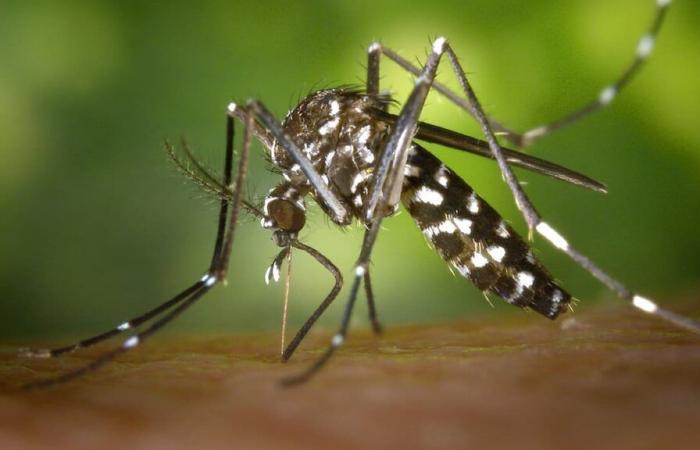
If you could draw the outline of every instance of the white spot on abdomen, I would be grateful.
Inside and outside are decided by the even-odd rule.
[[[404,167],[404,176],[409,177],[416,178],[420,177],[421,173],[421,168],[417,166],[409,165],[411,164],[406,164]]]
[[[560,306],[560,302],[563,300],[564,296],[561,290],[555,289],[550,300],[551,301],[550,314],[555,314],[558,310]]]
[[[466,235],[470,235],[472,231],[472,226],[473,222],[469,219],[457,218],[452,219],[460,231]]]
[[[443,165],[435,172],[434,177],[435,181],[439,184],[445,188],[448,188],[449,178],[447,175],[448,172],[446,167]]]
[[[438,234],[444,233],[451,234],[457,231],[457,226],[453,221],[448,219],[436,225],[431,226],[426,228],[423,232],[427,237],[431,238]]]
[[[530,272],[522,271],[524,272],[520,272],[516,275],[516,279],[519,285],[523,287],[528,288],[532,287],[532,286],[534,282],[534,277]]]
[[[484,255],[479,252],[477,252],[471,257],[471,262],[475,268],[481,268],[487,265],[488,264],[488,260]]]
[[[486,249],[486,252],[497,262],[501,263],[506,254],[506,251],[504,247],[500,246],[491,246]]]
[[[414,195],[414,199],[418,202],[431,204],[437,206],[441,205],[444,200],[444,196],[439,192],[430,188],[423,186],[417,190]]]

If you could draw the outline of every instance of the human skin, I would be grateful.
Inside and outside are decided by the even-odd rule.
[[[113,449],[205,448],[209,449],[394,448],[507,448],[530,449],[553,448],[636,448],[693,448],[700,439],[700,344],[697,337],[623,307],[601,307],[566,315],[554,323],[532,314],[425,325],[389,327],[381,338],[358,326],[352,330],[346,345],[319,375],[302,386],[284,388],[278,383],[284,376],[298,373],[323,351],[332,330],[316,330],[287,365],[278,362],[278,335],[271,333],[215,337],[160,336],[94,373],[66,385],[29,393],[16,390],[21,383],[56,374],[91,360],[101,349],[90,350],[54,360],[19,360],[7,352],[0,361],[0,448]]]

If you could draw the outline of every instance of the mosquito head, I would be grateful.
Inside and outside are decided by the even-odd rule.
[[[265,212],[271,222],[268,228],[272,228],[287,232],[298,232],[305,226],[305,208],[297,201],[284,198],[276,198],[266,203]]]
[[[260,223],[265,228],[274,230],[273,237],[276,244],[282,247],[288,246],[291,241],[295,239],[298,233],[305,226],[305,207],[302,195],[299,191],[288,182],[284,182],[270,191],[266,197],[263,210],[264,216]]]

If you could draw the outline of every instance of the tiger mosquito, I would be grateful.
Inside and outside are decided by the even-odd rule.
[[[337,88],[317,91],[304,98],[280,123],[259,100],[251,100],[244,105],[229,104],[226,116],[226,139],[223,181],[210,174],[184,144],[185,161],[166,143],[172,158],[186,174],[221,197],[216,237],[210,265],[203,277],[161,305],[112,329],[72,345],[50,349],[22,350],[24,357],[51,358],[91,346],[126,332],[133,332],[118,347],[104,353],[85,366],[56,377],[32,382],[27,388],[43,387],[72,380],[96,369],[137,346],[190,307],[217,284],[225,282],[237,223],[242,209],[258,218],[263,228],[271,230],[274,242],[282,249],[266,271],[266,282],[279,280],[281,266],[293,248],[308,253],[334,277],[334,286],[282,352],[282,361],[288,360],[316,321],[339,294],[344,281],[340,270],[325,256],[297,239],[306,222],[306,197],[310,195],[336,225],[347,226],[357,219],[365,228],[363,243],[352,274],[352,281],[341,322],[326,351],[303,372],[284,380],[285,385],[303,382],[316,373],[344,343],[360,286],[364,285],[373,331],[380,333],[370,276],[370,257],[383,220],[395,214],[401,202],[436,251],[449,265],[485,293],[493,293],[511,304],[555,319],[569,307],[573,297],[555,281],[533,254],[526,240],[519,236],[506,221],[459,176],[416,141],[424,141],[494,159],[528,227],[530,239],[535,231],[580,265],[623,300],[642,311],[699,334],[700,323],[666,309],[624,286],[577,250],[536,211],[510,166],[516,166],[599,192],[607,192],[604,185],[580,173],[500,145],[496,133],[520,148],[609,105],[640,69],[652,51],[671,0],[656,0],[656,13],[651,25],[639,41],[634,59],[614,82],[603,89],[591,103],[560,119],[519,134],[485,114],[452,47],[443,36],[434,40],[425,64],[419,68],[377,41],[369,46],[365,89]],[[432,88],[474,117],[485,135],[484,141],[420,121],[421,110]],[[243,198],[252,137],[261,141],[273,166],[285,178],[268,193],[261,208]],[[393,99],[379,91],[380,61],[383,56],[415,76],[415,85],[398,115],[387,112]],[[458,94],[435,79],[442,56],[446,56],[463,92]],[[243,123],[244,135],[234,182],[233,177],[234,121]]]

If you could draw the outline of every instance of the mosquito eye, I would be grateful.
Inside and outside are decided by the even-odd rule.
[[[303,209],[302,209],[292,201],[284,199],[275,199],[267,204],[267,211],[270,217],[273,221],[278,229],[293,233],[297,232],[303,228],[305,224],[305,215]]]

